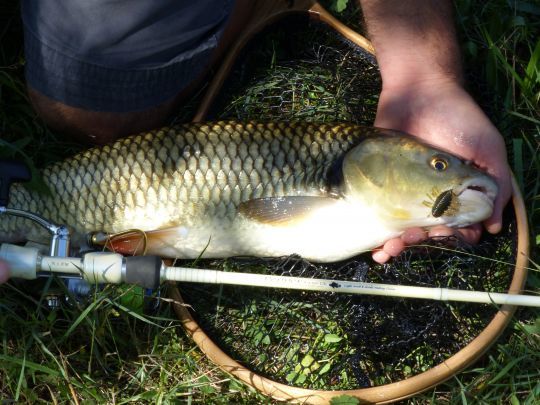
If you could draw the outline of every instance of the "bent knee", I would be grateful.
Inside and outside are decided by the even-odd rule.
[[[55,130],[65,135],[74,137],[81,141],[96,144],[105,144],[121,137],[141,132],[164,125],[167,119],[171,114],[175,106],[175,99],[169,100],[157,106],[142,111],[124,112],[110,112],[94,111],[70,106],[54,100],[44,95],[38,91],[28,86],[27,91],[33,107],[46,124]]]

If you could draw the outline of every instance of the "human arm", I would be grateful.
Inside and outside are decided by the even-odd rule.
[[[510,172],[503,138],[469,94],[464,90],[458,45],[453,24],[451,1],[417,0],[405,2],[397,0],[360,0],[371,40],[375,48],[383,83],[375,122],[375,126],[396,129],[416,135],[430,143],[471,161],[495,177],[500,188],[492,216],[483,223],[490,233],[497,233],[502,227],[502,211],[511,195]],[[407,244],[413,244],[425,239],[425,232],[420,229],[410,229],[400,238],[390,240],[372,255],[375,261],[384,262],[401,252]],[[456,231],[441,226],[430,230],[429,236],[456,234],[470,242],[475,242],[480,237],[481,227],[477,225]]]

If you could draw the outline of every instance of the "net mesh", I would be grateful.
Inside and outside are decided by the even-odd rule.
[[[421,300],[291,291],[249,287],[183,285],[181,292],[200,325],[232,357],[257,373],[279,381],[313,389],[347,389],[372,386],[393,382],[418,373],[438,364],[470,342],[489,322],[497,310],[495,306],[485,304],[449,303]],[[232,271],[246,271],[289,276],[454,288],[485,291],[504,291],[510,281],[515,244],[511,237],[512,225],[502,236],[486,238],[479,246],[457,246],[449,249],[449,240],[432,240],[424,246],[410,249],[387,265],[374,265],[367,254],[349,261],[323,265],[308,262],[296,256],[273,259],[239,258],[202,263],[198,265]]]
[[[280,382],[313,389],[347,389],[380,385],[397,381],[437,365],[470,342],[490,321],[497,309],[490,305],[444,303],[421,300],[359,296],[240,287],[182,285],[179,289],[198,322],[213,340],[235,359],[257,373]],[[236,64],[209,117],[266,120],[346,121],[370,125],[375,117],[377,99],[381,83],[373,56],[345,40],[323,25],[299,23],[298,19],[290,19],[255,38]],[[273,259],[238,258],[225,261],[199,262],[198,266],[233,271],[246,271],[282,275],[505,292],[511,279],[515,252],[515,224],[507,214],[507,229],[496,237],[486,235],[478,246],[465,246],[457,240],[431,240],[423,246],[410,249],[387,265],[375,265],[367,254],[348,261],[323,265],[310,263],[296,256]]]

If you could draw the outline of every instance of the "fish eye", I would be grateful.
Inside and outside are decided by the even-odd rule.
[[[435,156],[431,159],[430,163],[431,167],[435,170],[440,172],[445,171],[448,167],[448,161],[445,159],[439,156]]]

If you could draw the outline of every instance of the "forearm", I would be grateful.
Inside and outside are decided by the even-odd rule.
[[[377,58],[381,71],[384,88],[397,88],[417,83],[421,81],[444,80],[462,82],[462,77],[459,51],[454,26],[452,12],[452,2],[445,0],[414,0],[410,1],[396,0],[360,0],[370,38],[375,48]]]

